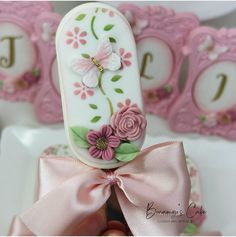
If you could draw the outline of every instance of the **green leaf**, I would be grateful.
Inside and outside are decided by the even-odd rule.
[[[90,57],[90,55],[88,54],[83,53],[82,55],[81,53],[81,56],[87,59],[91,58]]]
[[[89,104],[90,108],[95,109],[99,108],[96,106],[98,105],[93,104]]]
[[[4,81],[0,80],[0,90],[3,86],[3,82]]]
[[[112,43],[116,43],[117,42],[115,38],[111,37],[109,37],[109,41]]]
[[[34,68],[34,70],[33,68],[31,72],[32,76],[36,77],[40,76],[40,70],[36,68]]]
[[[115,26],[111,24],[109,24],[104,27],[104,31],[109,31]]]
[[[194,235],[197,231],[197,226],[195,224],[191,223],[189,223],[184,230],[183,233],[191,235]]]
[[[172,92],[173,88],[171,85],[167,85],[163,88],[169,93]]]
[[[98,122],[101,118],[101,116],[96,116],[94,117],[90,120],[92,123],[94,123]]]
[[[134,145],[130,143],[122,143],[119,147],[115,149],[116,154],[115,158],[120,161],[125,162],[127,162],[135,158],[138,154],[139,153],[139,149]]]
[[[116,82],[121,79],[122,76],[118,75],[114,75],[116,76],[113,76],[111,80],[112,82]]]
[[[201,122],[205,122],[207,119],[205,115],[200,115],[199,119]]]
[[[83,20],[85,18],[86,14],[81,14],[75,18],[77,19],[75,20],[79,21]]]
[[[118,88],[116,88],[114,89],[116,93],[123,94],[124,93],[122,89]]]
[[[88,148],[89,146],[88,142],[87,141],[87,134],[89,131],[90,130],[84,127],[76,126],[70,128],[70,133],[72,137],[73,141],[77,147],[78,146],[80,148]]]

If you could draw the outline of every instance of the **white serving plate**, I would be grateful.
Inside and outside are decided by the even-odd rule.
[[[169,131],[165,122],[153,116],[148,116],[149,126],[147,130],[149,133],[159,135],[157,136],[147,136],[144,147],[157,143],[169,140],[183,140],[187,155],[198,164],[200,171],[202,182],[203,201],[205,210],[207,211],[207,218],[202,228],[204,230],[219,230],[225,235],[236,235],[236,222],[235,215],[236,209],[234,203],[236,199],[236,191],[235,187],[236,181],[236,144],[216,137],[205,137],[195,134],[185,135],[175,134]],[[37,171],[37,159],[43,150],[51,145],[66,143],[65,133],[63,129],[55,130],[44,128],[38,129],[16,126],[12,126],[5,129],[3,132],[1,144],[0,169],[0,235],[6,235],[8,231],[9,225],[14,214],[19,214],[33,203],[35,183]]]

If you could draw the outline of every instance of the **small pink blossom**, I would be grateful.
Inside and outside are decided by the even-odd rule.
[[[94,94],[94,90],[85,86],[83,83],[76,82],[75,84],[74,82],[74,86],[78,89],[74,90],[74,94],[76,95],[80,95],[80,97],[83,101],[84,100],[89,96],[93,96]]]
[[[148,103],[156,103],[160,101],[160,100],[156,92],[156,90],[145,90],[144,92],[143,90],[143,94],[144,100]]]
[[[114,13],[112,10],[109,10],[105,8],[102,8],[102,12],[105,13],[109,13],[107,14],[111,17],[114,17],[115,14]]]
[[[124,48],[120,48],[119,50],[121,61],[122,67],[126,66],[128,66],[126,67],[131,66],[131,62],[130,60],[132,56],[131,52],[125,52],[125,49]]]
[[[217,119],[215,114],[214,113],[206,115],[205,119],[203,120],[203,124],[208,127],[213,127],[217,125]]]
[[[86,37],[87,33],[86,31],[81,31],[79,27],[75,27],[73,31],[69,31],[66,33],[67,37],[66,44],[68,45],[72,45],[75,49],[79,48],[79,43],[83,45],[87,43],[87,41],[83,38]]]
[[[114,148],[117,148],[120,144],[120,140],[118,137],[113,134],[112,128],[108,125],[104,125],[100,130],[101,131],[92,131],[88,132],[87,137],[88,142],[90,145],[89,152],[92,157],[97,158],[101,158],[104,160],[111,160],[115,157],[115,153]]]
[[[232,118],[230,113],[228,112],[221,112],[219,113],[218,113],[216,117],[217,121],[220,125],[227,125],[231,123],[232,123]]]

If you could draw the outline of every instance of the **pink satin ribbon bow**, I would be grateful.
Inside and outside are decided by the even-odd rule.
[[[39,167],[39,200],[27,211],[22,215],[14,219],[10,232],[11,235],[65,235],[67,230],[80,223],[86,218],[98,210],[107,200],[111,194],[111,186],[114,186],[115,192],[125,218],[131,231],[135,235],[177,235],[181,233],[186,224],[177,221],[184,217],[179,215],[176,216],[164,215],[157,213],[150,218],[146,218],[148,203],[153,203],[157,210],[166,211],[173,211],[173,210],[185,212],[188,205],[190,189],[190,181],[186,165],[184,152],[182,143],[176,142],[169,142],[152,146],[144,150],[132,161],[113,171],[106,171],[90,167],[77,160],[71,158],[47,156],[40,158]]]

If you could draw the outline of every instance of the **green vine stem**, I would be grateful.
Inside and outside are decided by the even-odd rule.
[[[94,28],[94,24],[96,17],[97,16],[93,16],[91,22],[91,29],[92,33],[96,40],[98,40],[98,36],[97,36]]]
[[[101,72],[98,79],[98,86],[101,92],[105,97],[106,95],[106,99],[108,103],[110,111],[110,112],[111,117],[114,111],[112,103],[110,99],[106,94],[103,88],[102,84],[102,80],[103,72]]]

